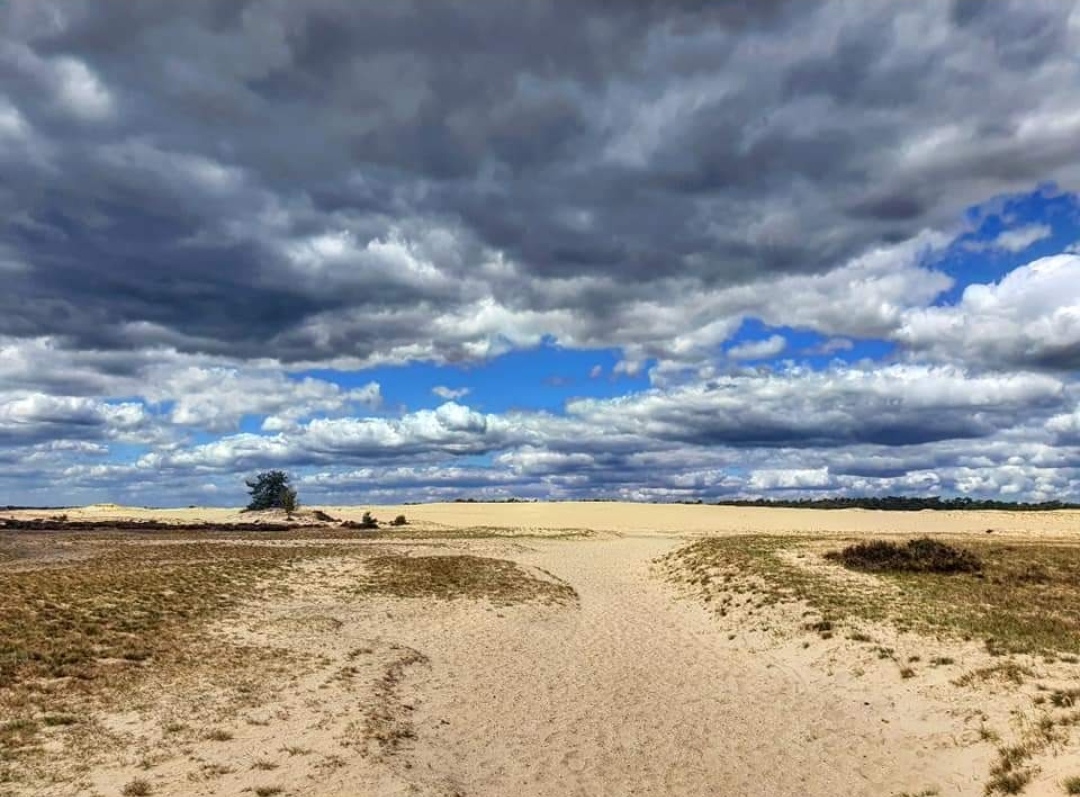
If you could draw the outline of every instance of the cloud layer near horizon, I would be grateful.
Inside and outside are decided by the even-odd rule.
[[[268,466],[296,471],[310,500],[526,495],[685,498],[769,494],[920,492],[1080,500],[1075,372],[1080,365],[1080,255],[1059,237],[1077,223],[1080,10],[1062,2],[653,4],[465,3],[57,3],[15,0],[0,10],[0,421],[0,501],[51,503],[80,500],[240,501],[243,475]],[[563,402],[489,401],[467,385],[471,367],[536,349],[617,354],[617,363],[593,372],[612,387]],[[419,392],[434,403],[390,393],[370,369],[440,364],[465,382],[436,381]],[[1069,214],[1021,219],[1011,204],[1017,196],[1072,200]]]

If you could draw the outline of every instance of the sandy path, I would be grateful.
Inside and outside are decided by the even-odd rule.
[[[869,687],[838,694],[828,675],[785,666],[769,652],[739,649],[716,619],[692,603],[675,601],[669,588],[649,575],[651,561],[677,544],[669,537],[645,536],[615,540],[541,543],[519,560],[545,568],[575,586],[581,598],[580,609],[532,617],[527,626],[517,625],[522,610],[482,611],[463,605],[436,624],[408,623],[395,631],[430,657],[431,665],[412,686],[421,700],[415,720],[419,739],[412,753],[416,774],[445,792],[472,795],[834,795],[887,795],[937,785],[944,794],[980,794],[984,767],[971,760],[971,752],[941,745],[941,722],[896,711],[896,701]]]

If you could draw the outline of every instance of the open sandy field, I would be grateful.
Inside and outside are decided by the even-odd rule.
[[[106,506],[61,511],[68,521],[99,521],[101,529],[0,529],[0,655],[0,795],[31,795],[544,795],[951,795],[1080,793],[1080,631],[1080,513],[873,512],[568,503],[564,504],[456,504],[373,508],[381,521],[406,514],[408,526],[365,533],[301,515],[304,525],[288,531],[108,530],[111,521],[154,520],[179,524],[252,522],[253,516],[215,509],[153,510]],[[851,571],[822,556],[853,541],[882,536],[898,540],[926,534],[972,550],[986,563],[978,575],[893,577]],[[319,507],[336,519],[358,519],[366,507]],[[56,518],[57,514],[0,511],[0,518]]]

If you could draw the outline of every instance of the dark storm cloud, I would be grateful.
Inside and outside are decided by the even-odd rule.
[[[12,3],[0,10],[0,207],[4,248],[22,267],[4,270],[7,290],[0,295],[0,335],[53,336],[75,348],[106,350],[154,346],[243,358],[272,353],[286,360],[484,357],[484,339],[511,332],[498,326],[456,330],[485,299],[509,313],[560,311],[593,320],[587,341],[620,346],[626,328],[609,322],[641,295],[666,295],[673,306],[702,291],[794,273],[822,273],[875,244],[906,241],[923,229],[951,227],[966,205],[1050,179],[1076,185],[1075,131],[1051,115],[1080,101],[1067,4],[588,3],[386,3]],[[368,246],[398,235],[422,265],[406,278],[399,262]],[[352,237],[329,271],[323,236],[343,232]],[[566,332],[558,315],[536,321],[532,336]],[[567,278],[597,281],[579,293],[551,287]],[[499,256],[508,263],[502,272],[478,268]]]

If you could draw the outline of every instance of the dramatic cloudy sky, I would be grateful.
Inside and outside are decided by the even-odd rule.
[[[0,505],[111,501],[166,505],[242,503],[244,477],[271,467],[291,471],[306,502],[380,502],[465,497],[617,497],[648,500],[895,494],[1080,501],[1080,5],[1063,0],[999,2],[415,2],[61,2],[7,0],[0,16]]]

